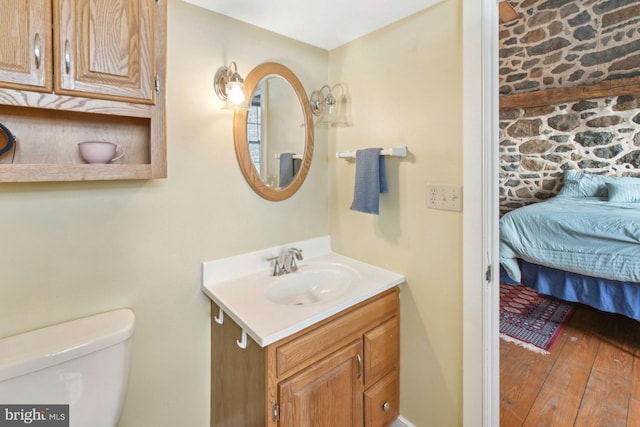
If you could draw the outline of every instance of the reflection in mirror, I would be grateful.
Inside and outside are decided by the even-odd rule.
[[[307,95],[299,80],[293,72],[283,65],[276,63],[265,63],[259,65],[248,74],[245,80],[245,93],[249,103],[249,109],[235,110],[233,123],[236,158],[246,180],[253,190],[263,198],[273,201],[285,200],[295,194],[305,180],[311,164],[314,138],[312,116]]]
[[[282,77],[275,75],[269,75],[262,79],[253,93],[250,100],[246,126],[248,148],[252,163],[263,182],[268,186],[274,188],[282,188],[287,186],[298,172],[304,150],[304,128],[301,124],[304,119],[297,96],[292,86]],[[291,159],[288,154],[293,155]]]
[[[250,99],[246,125],[247,133],[247,140],[250,158],[252,163],[263,180],[265,179],[265,174],[263,168],[264,162],[261,161],[263,155],[262,150],[262,107],[261,102],[262,92],[259,87],[253,94]]]

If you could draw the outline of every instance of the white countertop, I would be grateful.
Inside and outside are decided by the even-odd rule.
[[[329,236],[297,242],[224,259],[203,263],[203,276],[202,291],[210,297],[224,312],[224,316],[231,317],[257,343],[263,347],[284,338],[356,304],[404,282],[404,276],[330,251],[330,243]],[[304,260],[298,262],[299,271],[304,272],[305,265],[336,264],[356,271],[357,279],[344,293],[329,301],[306,305],[284,305],[273,302],[265,296],[266,289],[276,280],[272,277],[273,263],[265,259],[280,254],[284,248],[295,247],[303,250]]]

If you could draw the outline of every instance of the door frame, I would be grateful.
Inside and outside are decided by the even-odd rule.
[[[499,303],[498,280],[499,273],[498,254],[498,140],[498,0],[462,0],[462,49],[463,71],[462,79],[463,179],[463,290],[463,426],[468,427],[488,427],[499,426]],[[484,276],[490,267],[491,274]]]

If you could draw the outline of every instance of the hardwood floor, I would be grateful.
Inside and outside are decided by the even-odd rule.
[[[542,355],[525,349],[517,345],[500,340],[500,378],[501,384],[500,427],[537,426],[548,426],[640,427],[640,322],[622,316],[605,313],[584,306],[578,305],[567,326],[552,348],[550,355]]]

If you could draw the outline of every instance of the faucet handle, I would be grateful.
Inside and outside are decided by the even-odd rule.
[[[282,258],[279,254],[278,256],[275,256],[266,258],[267,261],[274,261],[274,267],[272,275],[274,276],[278,276],[282,275],[286,273],[284,259],[282,262],[281,259]]]
[[[298,270],[298,266],[297,265],[296,260],[302,260],[303,258],[302,254],[302,250],[297,248],[289,248],[287,251],[287,257],[289,265],[288,271],[290,272],[294,272]],[[285,263],[285,269],[286,267],[286,261]]]

